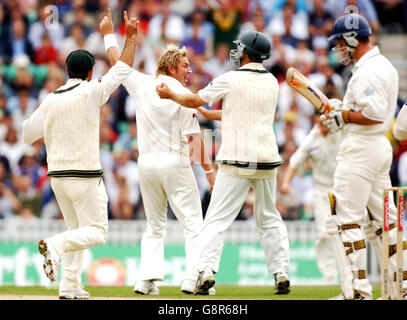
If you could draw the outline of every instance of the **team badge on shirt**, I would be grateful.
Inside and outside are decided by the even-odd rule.
[[[98,83],[101,83],[102,82],[102,78],[100,78],[102,77],[98,78]]]
[[[194,119],[197,119],[197,114],[195,113],[193,113],[192,116]]]
[[[364,90],[365,96],[373,96],[374,94],[374,89],[373,89],[369,87],[368,87]]]

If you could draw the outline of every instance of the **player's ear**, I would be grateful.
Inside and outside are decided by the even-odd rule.
[[[88,73],[87,78],[86,76],[86,81],[90,81],[92,77],[93,73],[93,67]]]

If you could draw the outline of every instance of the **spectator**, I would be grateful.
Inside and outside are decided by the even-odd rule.
[[[48,5],[44,4],[39,9],[39,20],[31,25],[28,32],[28,36],[35,50],[40,47],[42,43],[42,37],[44,33],[48,33],[52,42],[52,46],[57,50],[59,50],[62,44],[65,35],[64,27],[60,24],[58,19],[50,19],[49,16],[51,13],[50,9]]]
[[[123,148],[121,145],[115,144],[115,148],[119,149],[114,151],[114,156],[116,167],[116,171],[117,175],[124,177],[126,182],[125,185],[127,186],[128,190],[127,198],[133,207],[137,207],[139,203],[141,197],[140,192],[139,182],[138,169],[137,162],[131,159],[131,155],[130,150]],[[122,184],[119,184],[119,188]]]
[[[184,20],[179,16],[175,14],[171,11],[170,2],[169,0],[162,0],[160,3],[159,12],[154,15],[150,21],[148,27],[148,33],[147,35],[150,41],[154,42],[161,39],[166,43],[179,43],[184,37],[184,33],[185,27]]]
[[[12,186],[11,177],[11,171],[9,162],[8,158],[2,155],[0,155],[0,185],[4,185],[9,188],[13,187]]]
[[[264,13],[263,9],[260,7],[256,7],[256,8],[249,21],[247,21],[241,25],[238,38],[243,34],[249,31],[258,31],[264,33],[269,39],[271,43],[271,36],[266,28],[266,25]]]
[[[282,40],[282,36],[278,34],[272,34],[272,46],[270,58],[266,62],[265,60],[265,64],[269,70],[273,73],[280,82],[285,79],[286,72],[288,68],[294,63],[295,55],[295,49],[292,47],[283,43]]]
[[[9,41],[9,37],[10,33],[9,29],[9,25],[10,24],[6,23],[4,7],[2,3],[0,3],[0,55],[4,60],[9,54],[9,47],[8,49]]]
[[[51,39],[48,33],[44,33],[42,37],[42,45],[35,50],[34,59],[34,63],[37,64],[46,64],[50,62],[57,62],[57,52],[55,48],[52,45]]]
[[[214,1],[208,3],[210,7],[209,15],[210,19],[209,21],[213,23],[214,27],[214,32],[213,47],[216,48],[222,43],[225,43],[231,46],[233,42],[237,37],[239,32],[241,15],[242,13],[242,7],[241,2],[234,2],[231,0],[219,0],[216,2],[216,6],[213,5]]]
[[[324,41],[327,41],[328,36],[329,36],[332,29],[333,23],[333,18],[329,11],[324,8],[324,0],[314,0],[313,4],[314,4],[312,12],[309,15],[309,32],[311,44],[315,38],[320,38]]]
[[[33,185],[31,177],[28,175],[25,174],[21,175],[15,175],[12,179],[15,191],[16,196],[22,206],[27,206],[33,209],[36,216],[39,217],[41,213],[41,199],[36,189]]]
[[[2,183],[0,183],[0,219],[5,219],[13,216],[13,214],[19,210],[21,206],[21,204],[10,188],[5,185]],[[0,166],[1,168],[1,163]]]
[[[285,3],[281,12],[273,17],[269,23],[267,27],[269,32],[274,35],[275,34],[281,35],[284,42],[290,45],[295,48],[297,40],[307,40],[309,36],[308,33],[308,15],[302,11],[297,11],[293,4],[289,2]]]
[[[187,26],[186,32],[186,36],[181,43],[181,47],[185,46],[193,50],[194,54],[201,55],[205,55],[207,51],[207,42],[208,36],[203,36],[203,25],[205,17],[201,11],[195,11],[191,18],[191,22]],[[190,50],[187,51],[190,52]]]
[[[407,33],[407,2],[402,0],[374,0],[373,4],[375,7],[381,27],[381,32],[390,33],[397,33],[402,32]]]
[[[25,21],[22,19],[12,20],[11,24],[10,37],[8,45],[5,50],[6,59],[12,59],[20,55],[27,55],[32,62],[34,55],[33,47],[31,42],[27,36],[26,27]]]
[[[229,53],[230,49],[228,44],[224,43],[220,43],[215,49],[215,56],[210,59],[203,64],[203,69],[210,74],[213,78],[233,69],[233,67],[229,59]]]
[[[130,150],[132,146],[132,142],[133,143],[137,142],[137,125],[136,121],[130,121],[128,125],[126,129],[126,130],[119,135],[118,140],[123,147],[124,148]]]
[[[85,38],[86,38],[90,35],[94,27],[93,26],[95,25],[93,21],[86,11],[84,6],[80,6],[76,8],[75,7],[73,21],[66,26],[65,29],[65,37],[71,35],[71,30],[73,27],[78,25],[81,26]]]
[[[336,95],[342,95],[344,91],[344,84],[342,78],[339,74],[335,73],[334,69],[329,65],[328,61],[328,57],[319,57],[316,62],[316,68],[315,72],[314,72],[309,75],[309,79],[319,88],[326,94],[328,93],[324,89],[330,81],[334,86],[333,92],[336,92]]]
[[[7,104],[7,111],[10,113],[13,120],[14,127],[18,133],[21,133],[23,120],[25,120],[35,109],[37,105],[37,100],[32,96],[31,96],[29,91],[27,87],[22,87],[18,89],[16,96],[10,97]]]
[[[60,65],[64,65],[65,60],[69,53],[75,50],[81,49],[85,49],[85,37],[84,33],[83,28],[80,24],[74,24],[70,29],[70,35],[62,41],[61,48],[59,52],[59,61]]]
[[[14,128],[10,128],[7,133],[4,141],[0,142],[0,154],[6,157],[9,163],[11,171],[15,170],[21,157],[22,157],[28,146],[19,140],[18,139],[16,130]]]

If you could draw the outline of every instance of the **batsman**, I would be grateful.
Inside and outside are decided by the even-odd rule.
[[[334,175],[334,185],[333,189],[336,206],[333,210],[337,213],[326,220],[328,234],[334,237],[340,237],[340,241],[334,242],[341,247],[335,250],[338,266],[342,268],[341,278],[342,293],[332,300],[372,300],[372,287],[366,275],[366,265],[367,255],[365,237],[370,240],[376,252],[381,252],[376,247],[381,245],[380,237],[383,220],[383,190],[392,186],[389,174],[392,158],[392,147],[385,135],[388,131],[393,120],[397,103],[398,87],[399,80],[397,71],[386,57],[380,54],[379,48],[370,44],[371,29],[366,19],[358,14],[348,14],[336,19],[330,40],[335,42],[334,52],[339,62],[345,65],[353,62],[352,76],[349,82],[343,101],[339,103],[331,103],[335,109],[321,116],[321,120],[334,131],[342,131],[343,138],[338,148],[336,169]],[[393,199],[390,199],[390,249],[395,252],[396,234],[396,209]],[[403,295],[405,300],[407,293],[407,272],[403,270]],[[395,254],[390,259],[391,281],[395,270]],[[371,218],[367,224],[360,227],[367,218],[366,207],[370,213]],[[406,253],[404,250],[403,260],[405,267],[407,260]],[[407,249],[406,242],[403,238],[403,249]],[[344,268],[352,272],[344,272]]]

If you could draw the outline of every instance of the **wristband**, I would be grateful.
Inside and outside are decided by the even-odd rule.
[[[114,34],[108,34],[106,35],[105,35],[103,39],[104,39],[105,51],[107,52],[110,47],[118,47],[118,44],[116,38]]]
[[[346,111],[342,111],[342,117],[345,123],[349,123],[350,122],[349,115],[349,110],[344,110]]]
[[[208,171],[205,171],[205,175],[206,174],[214,172],[214,169],[213,168]]]

